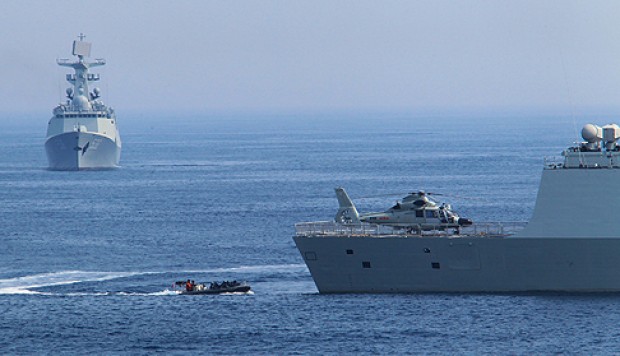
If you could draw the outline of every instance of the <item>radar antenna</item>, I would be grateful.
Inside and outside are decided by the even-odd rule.
[[[78,61],[72,62],[68,59],[57,59],[57,64],[61,66],[73,68],[76,74],[67,74],[66,79],[73,87],[71,93],[67,92],[67,98],[71,101],[67,104],[78,110],[92,110],[92,101],[100,97],[99,90],[95,93],[89,92],[89,83],[94,82],[99,80],[99,75],[89,73],[89,69],[95,67],[105,65],[105,60],[100,58],[90,61],[85,60],[84,57],[90,57],[91,49],[91,43],[83,41],[86,36],[82,32],[77,36],[80,40],[73,40],[72,54],[78,57]]]

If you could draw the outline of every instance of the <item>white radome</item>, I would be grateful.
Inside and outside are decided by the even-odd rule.
[[[587,124],[582,128],[582,132],[581,132],[583,139],[590,143],[593,143],[601,141],[602,137],[602,128],[596,125],[592,124]]]

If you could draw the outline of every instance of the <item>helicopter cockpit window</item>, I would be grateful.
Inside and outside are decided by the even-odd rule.
[[[399,210],[401,209],[401,205],[398,203],[391,208],[394,210]]]
[[[426,218],[437,218],[438,216],[437,212],[433,210],[426,210]]]
[[[423,211],[421,210],[416,210],[416,217],[418,218],[422,218],[423,216]]]

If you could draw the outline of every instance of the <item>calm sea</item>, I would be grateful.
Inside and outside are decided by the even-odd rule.
[[[272,354],[591,353],[615,353],[620,351],[620,295],[546,295],[428,294],[398,295],[319,295],[292,240],[294,222],[331,219],[338,208],[332,188],[343,185],[362,211],[382,210],[407,193],[420,189],[441,194],[461,215],[477,221],[528,221],[533,209],[544,156],[558,156],[562,149],[575,141],[581,126],[590,120],[538,117],[439,118],[389,114],[348,115],[206,116],[158,118],[119,116],[123,142],[122,168],[113,171],[47,172],[43,143],[47,116],[35,119],[4,116],[0,124],[0,353],[154,353]],[[246,280],[253,286],[254,294],[188,297],[173,292],[172,282],[189,278],[199,281]]]

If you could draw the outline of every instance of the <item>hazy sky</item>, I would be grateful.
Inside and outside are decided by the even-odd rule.
[[[1,111],[50,114],[68,84],[63,80],[67,69],[56,66],[55,58],[69,57],[73,39],[82,31],[93,44],[93,57],[104,57],[108,65],[94,71],[102,74],[102,98],[120,113],[124,111],[297,111],[366,110],[449,113],[471,110],[506,112],[525,110],[545,110],[582,113],[620,111],[620,1],[455,1],[315,1],[56,1],[19,1],[0,3],[0,26],[2,30]]]

